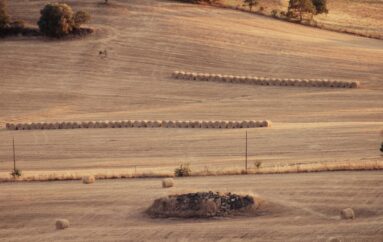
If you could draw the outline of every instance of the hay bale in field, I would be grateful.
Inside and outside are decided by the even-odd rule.
[[[180,79],[185,79],[186,74],[187,73],[183,71],[179,71],[179,76],[178,74],[179,78]]]
[[[213,121],[212,124],[213,122],[212,127],[212,128],[219,129],[220,127],[220,121]]]
[[[358,81],[353,81],[350,86],[350,88],[359,88],[360,86],[360,82]]]
[[[170,120],[170,121],[167,122],[166,127],[167,128],[176,128],[176,126],[175,122]]]
[[[228,123],[227,121],[220,121],[219,124],[220,122],[219,128],[224,129],[228,128],[227,127]]]
[[[68,220],[66,219],[57,219],[55,222],[55,226],[57,230],[62,230],[68,228],[69,228],[70,224]]]
[[[256,126],[256,121],[252,120],[251,120],[249,121],[248,122],[248,128],[255,128]]]
[[[236,123],[233,121],[229,121],[227,125],[228,130],[229,129],[232,129],[236,127]]]
[[[249,128],[249,121],[245,120],[246,121],[242,121],[240,124],[240,128]]]
[[[88,122],[82,122],[81,124],[81,128],[89,128],[89,126]]]
[[[224,82],[225,81],[225,77],[223,75],[219,74],[218,74],[215,80],[215,81],[220,82]]]
[[[201,128],[209,128],[209,122],[207,121],[202,121],[201,126]]]
[[[271,127],[271,121],[267,120],[265,120],[261,122],[261,126],[259,127]]]
[[[179,77],[179,71],[174,71],[171,76],[176,79],[180,78]]]
[[[192,128],[201,128],[201,122],[199,121],[192,121],[192,123],[194,127]]]
[[[89,175],[87,176],[83,176],[82,179],[82,183],[85,184],[90,184],[94,183],[96,179],[95,178],[93,175]]]
[[[166,178],[162,180],[162,187],[165,188],[169,188],[174,186],[174,180],[171,178]]]
[[[343,219],[355,219],[355,214],[353,209],[351,208],[347,208],[340,211],[340,217]]]
[[[154,120],[152,124],[153,128],[157,128],[161,127],[161,121],[155,120],[155,122]]]

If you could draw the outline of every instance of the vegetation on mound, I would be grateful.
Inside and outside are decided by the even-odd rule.
[[[222,194],[217,192],[210,192],[204,192],[190,193],[178,195],[171,195],[164,198],[156,199],[152,205],[147,211],[148,214],[153,217],[170,217],[191,218],[195,217],[204,218],[220,216],[224,216],[241,214],[241,212],[247,212],[256,207],[255,199],[249,195],[242,196],[240,195],[229,193]]]
[[[89,21],[90,16],[87,12],[81,11],[74,13],[72,9],[69,5],[62,3],[54,3],[48,4],[41,10],[41,16],[38,22],[39,30],[45,35],[52,37],[62,37],[74,32],[79,29],[81,25]]]
[[[78,11],[74,13],[72,9],[69,5],[62,3],[55,3],[47,4],[40,12],[41,16],[37,24],[38,24],[39,29],[28,27],[26,27],[24,21],[21,20],[11,21],[7,11],[5,0],[0,0],[0,37],[13,36],[35,36],[44,35],[49,37],[62,38],[68,36],[83,36],[93,32],[92,29],[82,28],[81,25],[88,22],[90,19],[90,14],[84,11]]]

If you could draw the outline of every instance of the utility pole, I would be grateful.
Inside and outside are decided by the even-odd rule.
[[[246,132],[246,136],[245,151],[245,169],[247,175],[248,161],[248,138],[247,129]]]
[[[14,167],[14,171],[16,171],[16,160],[15,153],[15,149],[14,136],[13,139],[13,157]]]

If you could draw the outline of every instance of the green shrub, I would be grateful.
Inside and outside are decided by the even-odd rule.
[[[0,0],[0,28],[6,28],[9,23],[10,19],[6,9],[6,5],[5,0]]]
[[[190,176],[191,174],[191,170],[189,166],[189,164],[181,164],[180,167],[175,169],[175,176],[178,177]]]
[[[10,173],[13,178],[16,178],[21,176],[22,175],[22,171],[16,168],[17,169],[12,170],[12,172]]]
[[[258,169],[261,167],[262,163],[261,161],[255,161],[254,164],[254,166]]]
[[[62,37],[71,33],[75,29],[80,28],[81,24],[85,23],[90,19],[90,15],[84,11],[80,11],[74,14],[73,10],[69,5],[62,3],[54,3],[48,4],[41,10],[41,16],[38,22],[39,30],[44,34],[51,37]]]

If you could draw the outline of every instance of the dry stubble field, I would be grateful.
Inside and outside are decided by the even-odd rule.
[[[381,140],[379,133],[383,125],[383,42],[306,27],[234,11],[163,1],[146,0],[116,1],[108,8],[93,1],[67,1],[76,9],[84,9],[92,13],[93,19],[90,25],[96,29],[96,33],[82,40],[58,41],[16,38],[0,40],[1,83],[0,96],[0,125],[10,122],[64,121],[137,119],[218,120],[268,119],[273,121],[273,128],[249,130],[250,142],[250,159],[263,161],[263,167],[278,164],[331,161],[381,161],[378,147]],[[228,167],[243,167],[244,130],[123,129],[31,131],[12,132],[2,129],[0,133],[0,176],[7,176],[11,168],[11,139],[15,136],[18,163],[23,172],[86,172],[91,169],[106,171],[126,168],[172,170],[182,162],[190,162],[192,169],[218,169]],[[50,212],[57,210],[56,216],[66,216],[81,197],[75,188],[68,197],[56,191],[77,183],[45,183],[41,184],[1,184],[2,211],[16,207],[5,202],[14,199],[25,205],[27,196],[39,200],[42,205],[30,204],[34,213],[24,216],[22,210],[3,216],[2,221],[16,217],[16,226],[1,222],[6,238],[17,239],[21,231],[31,231],[34,226],[52,226]],[[280,78],[321,78],[345,80],[359,80],[363,86],[359,89],[334,89],[250,86],[214,83],[186,82],[170,78],[170,72],[180,69],[188,71],[243,75],[269,76]],[[233,186],[258,191],[271,201],[279,194],[278,189],[295,193],[294,186],[286,188],[284,179],[302,185],[303,192],[310,191],[316,194],[315,187],[309,184],[309,175],[200,178],[184,179],[186,188],[198,182],[201,188],[217,182],[215,189]],[[350,196],[357,197],[369,189],[382,188],[380,172],[372,173],[350,173],[314,174],[319,183],[324,182],[324,194],[319,199],[328,200],[328,206],[344,192],[344,203]],[[103,182],[92,187],[78,187],[79,191],[90,189],[92,196],[81,201],[86,205],[95,204],[110,191],[118,193],[117,198],[133,199],[128,196],[138,191],[151,193],[144,203],[119,200],[120,205],[136,213],[158,194],[156,179],[120,182]],[[33,23],[37,22],[39,10],[46,1],[10,1],[10,14]],[[170,225],[143,219],[159,230],[174,228],[190,229],[186,237],[206,234],[206,238],[218,238],[213,230],[192,230],[212,221],[182,222],[168,221]],[[374,226],[369,217],[348,227],[348,223],[340,225],[342,236],[352,238],[353,226],[360,226],[361,236],[376,238],[382,234],[382,228]],[[137,223],[129,218],[128,213],[100,201],[101,215],[90,216],[89,220],[102,221],[107,216],[122,216],[123,223],[117,219],[116,224]],[[238,219],[238,225],[225,221],[214,221],[212,226],[228,230],[240,239],[243,221]],[[321,230],[312,225],[307,225],[299,231],[313,231],[302,236],[308,240],[314,234],[324,236],[337,227],[329,226]],[[372,180],[371,184],[362,182],[358,186],[339,183],[338,192],[332,192],[331,179],[338,179],[346,183],[351,180]],[[296,219],[301,226],[311,220],[324,226],[328,221],[316,216],[307,218]],[[294,196],[305,206],[316,203],[318,198]],[[142,239],[155,238],[156,230],[149,230],[141,234]],[[378,189],[369,195],[373,203],[382,199]],[[372,218],[382,221],[378,214],[382,208],[376,205]],[[68,232],[69,236],[61,239],[80,239],[81,234]],[[101,59],[97,53],[106,48],[109,57]],[[288,226],[274,237],[281,238],[289,233]],[[123,240],[130,232],[126,229],[116,237]],[[317,211],[337,216],[336,210],[322,210]],[[106,225],[106,231],[99,234],[110,235],[114,230]],[[128,190],[118,190],[119,185],[130,184]],[[266,239],[274,234],[267,231],[260,236]],[[48,205],[52,207],[43,213],[39,210]],[[33,219],[30,228],[24,219]],[[362,200],[360,206],[368,206],[368,201]],[[88,220],[85,215],[81,223],[86,225]],[[58,233],[51,231],[46,240]],[[284,222],[290,221],[293,217],[286,216]],[[264,180],[264,187],[256,184]],[[299,240],[298,235],[289,239]],[[109,211],[105,215],[101,208]]]

